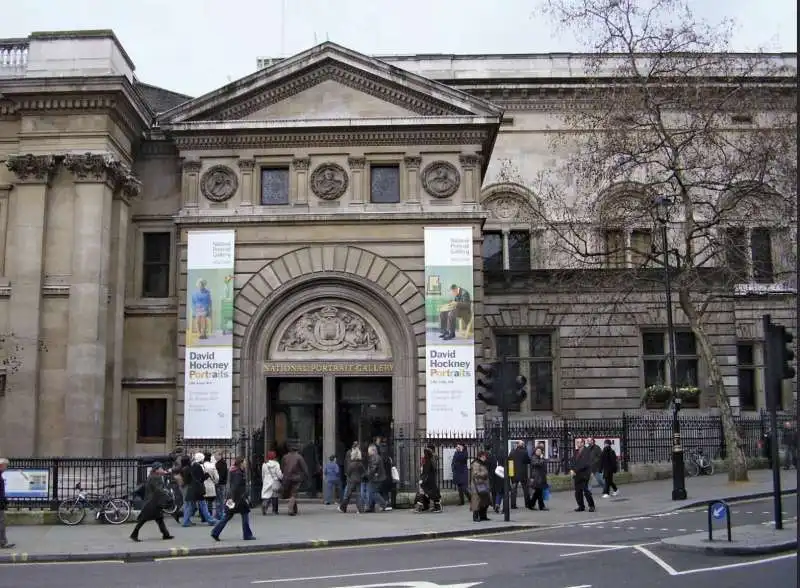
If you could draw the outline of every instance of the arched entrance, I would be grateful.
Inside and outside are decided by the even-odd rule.
[[[413,429],[416,420],[418,389],[417,341],[408,314],[410,308],[423,302],[419,292],[402,272],[396,270],[391,294],[365,271],[349,273],[344,267],[305,273],[275,284],[275,273],[268,265],[257,275],[259,288],[246,284],[239,293],[243,300],[238,300],[234,345],[240,349],[239,370],[240,378],[234,397],[239,399],[240,423],[247,428],[265,426],[266,446],[285,440],[303,443],[312,439],[320,445],[320,457],[342,453],[346,445],[354,441],[388,433],[396,423]],[[405,290],[404,298],[397,300],[401,290]]]

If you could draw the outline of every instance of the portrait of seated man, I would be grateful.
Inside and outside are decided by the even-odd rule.
[[[455,284],[449,288],[453,297],[452,301],[440,308],[440,323],[441,333],[440,338],[444,340],[449,340],[455,338],[456,327],[459,319],[464,319],[467,323],[472,317],[472,309],[471,298],[469,292]]]

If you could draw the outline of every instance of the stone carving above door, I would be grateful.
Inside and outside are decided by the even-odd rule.
[[[310,185],[313,192],[316,196],[323,200],[335,200],[341,197],[345,192],[348,186],[348,175],[342,167],[334,163],[325,163],[318,166],[313,172],[310,179]]]
[[[337,306],[329,305],[312,311],[306,312],[296,319],[283,333],[277,347],[277,352],[324,352],[328,353],[345,352],[361,352],[368,353],[378,351],[381,346],[381,340],[375,329],[363,318],[351,311]]]
[[[238,179],[235,172],[229,167],[222,165],[215,165],[210,168],[201,176],[200,183],[201,190],[206,199],[213,202],[225,202],[233,196],[238,188]]]
[[[458,190],[460,183],[460,174],[456,167],[450,163],[445,161],[436,161],[427,165],[423,170],[421,176],[423,187],[430,195],[439,198],[448,198],[454,194]]]

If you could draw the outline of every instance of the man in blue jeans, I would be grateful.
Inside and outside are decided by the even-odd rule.
[[[341,474],[339,466],[336,462],[335,455],[331,455],[328,462],[325,466],[324,470],[325,486],[324,501],[326,505],[330,505],[337,497],[341,498]]]

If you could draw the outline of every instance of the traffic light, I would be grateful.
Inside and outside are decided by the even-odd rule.
[[[499,406],[502,398],[502,378],[500,377],[502,367],[499,361],[488,364],[478,365],[477,372],[483,377],[478,377],[477,385],[484,390],[478,391],[477,398],[490,406]]]
[[[796,373],[792,365],[795,358],[795,354],[791,347],[794,339],[793,335],[784,326],[776,325],[775,327],[778,334],[778,342],[780,345],[780,351],[781,379],[789,380],[793,379]]]
[[[511,390],[512,398],[511,405],[520,405],[527,397],[527,391],[525,387],[527,384],[527,377],[519,375],[514,379],[513,389]]]

